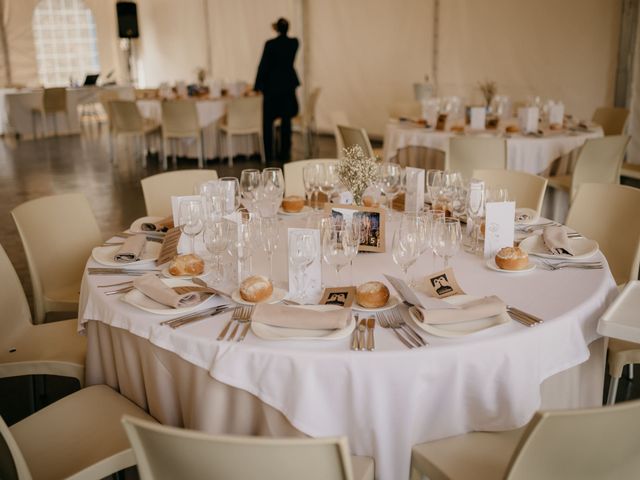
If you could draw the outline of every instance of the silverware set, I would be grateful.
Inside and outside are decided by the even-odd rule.
[[[131,269],[115,267],[88,267],[88,275],[119,275],[136,276],[140,276],[144,275],[148,273],[158,273],[161,271],[158,269]]]
[[[507,312],[510,317],[514,320],[520,323],[525,326],[529,327],[533,327],[545,322],[543,320],[535,316],[525,312],[513,306],[507,305]]]
[[[221,331],[217,338],[218,341],[233,341],[241,326],[242,330],[236,342],[242,342],[247,334],[251,324],[251,318],[254,306],[235,306],[231,318]],[[228,333],[232,325],[234,325],[234,327],[228,335]]]
[[[359,320],[358,314],[355,314],[356,329],[354,329],[351,348],[352,350],[361,351],[368,350],[366,351],[371,351],[375,350],[375,339],[374,335],[375,329],[375,318],[371,317]]]
[[[408,348],[413,348],[427,346],[429,345],[404,319],[399,309],[395,308],[385,312],[378,312],[377,317],[381,326],[386,329],[391,329],[400,341]]]
[[[545,227],[552,226],[558,226],[562,225],[558,223],[553,221],[549,221],[544,223],[529,225],[520,225],[516,226],[516,229],[527,233],[532,233]]]
[[[603,263],[598,261],[592,262],[565,261],[555,262],[541,259],[539,265],[548,270],[554,271],[567,268],[581,269],[590,270],[594,270],[603,269],[604,267]]]
[[[166,325],[174,329],[190,323],[208,318],[228,311],[232,308],[229,304],[225,304],[182,316],[161,322],[160,325]]]

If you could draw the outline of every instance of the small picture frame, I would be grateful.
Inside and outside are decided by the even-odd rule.
[[[351,307],[355,298],[356,292],[356,288],[352,286],[347,287],[342,287],[328,288],[324,289],[319,305],[335,305],[347,308]]]
[[[362,225],[362,239],[358,251],[382,253],[385,251],[385,213],[381,208],[375,207],[370,207],[342,204],[331,204],[327,203],[325,206],[325,211],[331,214],[334,219],[341,219],[349,223],[353,217],[359,217],[363,220]]]

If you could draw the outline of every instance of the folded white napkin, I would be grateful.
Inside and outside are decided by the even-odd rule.
[[[142,231],[157,232],[166,232],[174,226],[173,217],[169,216],[155,222],[148,222],[142,223],[141,228]]]
[[[134,287],[142,293],[153,300],[161,304],[175,308],[186,307],[196,305],[202,301],[203,295],[201,292],[191,292],[183,294],[177,294],[174,290],[153,274],[151,273],[138,277],[133,280]]]
[[[498,315],[506,311],[506,304],[496,296],[490,296],[469,302],[459,306],[457,309],[433,309],[427,310],[423,308],[416,307],[422,315],[422,322],[434,325],[458,323],[477,320]]]
[[[574,255],[568,235],[567,227],[561,226],[551,226],[544,228],[542,235],[543,241],[548,250],[555,255],[567,255],[572,256]]]
[[[515,222],[518,223],[527,222],[531,221],[535,218],[533,214],[532,213],[528,211],[516,210],[515,215]]]
[[[135,236],[128,237],[123,244],[114,255],[114,261],[121,263],[129,263],[138,261],[144,249],[146,242],[146,235],[133,235]]]
[[[255,307],[252,317],[252,321],[272,326],[298,329],[321,330],[332,330],[345,328],[349,323],[351,319],[351,308],[344,308],[326,311],[319,311],[310,309],[303,306],[290,306],[279,304],[271,304],[259,303]]]

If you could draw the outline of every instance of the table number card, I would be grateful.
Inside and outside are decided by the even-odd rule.
[[[564,118],[564,106],[561,102],[553,104],[549,108],[549,125],[562,125]]]
[[[290,247],[292,235],[296,232],[303,232],[312,234],[315,245],[315,250],[316,254],[312,263],[306,268],[304,292],[305,299],[310,299],[314,304],[319,299],[322,292],[322,274],[321,251],[320,232],[318,229],[288,228],[288,252],[292,251]],[[295,287],[295,273],[293,269],[289,267],[289,290],[293,291]]]
[[[486,109],[483,107],[470,107],[470,126],[471,130],[484,130],[486,123]]]
[[[494,257],[499,250],[504,247],[512,247],[514,240],[515,208],[515,202],[486,202],[484,256],[486,259]]]
[[[518,109],[518,116],[520,127],[521,132],[527,134],[525,133],[538,132],[539,109],[536,107],[527,107]]]
[[[425,170],[419,168],[407,167],[405,168],[406,182],[406,189],[404,205],[404,210],[410,212],[417,212],[424,206],[425,180]]]

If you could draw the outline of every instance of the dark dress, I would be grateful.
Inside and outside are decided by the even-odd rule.
[[[272,133],[273,123],[276,118],[281,118],[281,141],[276,156],[283,160],[289,160],[291,147],[291,118],[298,114],[298,105],[295,90],[300,84],[298,77],[294,68],[294,62],[299,44],[298,39],[280,35],[266,42],[258,70],[254,89],[263,93],[263,132],[265,152],[268,158],[272,156]]]

